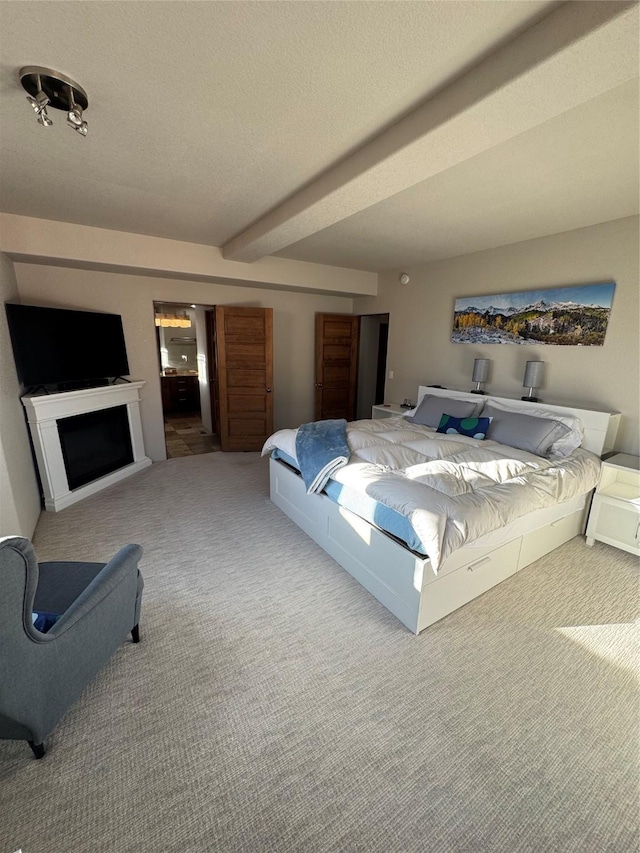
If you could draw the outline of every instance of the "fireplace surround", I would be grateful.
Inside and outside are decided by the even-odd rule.
[[[22,400],[27,416],[43,492],[45,509],[49,511],[58,511],[139,471],[151,464],[151,459],[145,455],[139,408],[140,394],[144,381],[133,382],[67,392],[25,395]]]

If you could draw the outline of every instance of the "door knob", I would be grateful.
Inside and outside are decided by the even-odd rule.
[[[273,390],[269,387],[268,387],[264,390],[266,390],[266,393],[271,393],[272,391]]]
[[[323,386],[323,384],[321,383],[316,383],[315,386],[317,388],[322,388]]]

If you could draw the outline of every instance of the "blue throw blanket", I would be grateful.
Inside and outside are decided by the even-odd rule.
[[[314,422],[301,425],[297,430],[295,446],[298,464],[308,494],[320,492],[333,472],[348,463],[350,452],[346,437],[347,420],[341,419]]]

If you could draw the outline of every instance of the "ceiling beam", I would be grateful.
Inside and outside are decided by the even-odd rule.
[[[0,251],[16,262],[98,270],[137,275],[217,283],[310,293],[322,293],[351,297],[377,294],[377,274],[369,272],[301,261],[267,257],[250,267],[245,264],[224,260],[219,248],[169,239],[57,221],[0,213]]]
[[[526,131],[637,76],[637,2],[583,2],[565,3],[368,143],[331,168],[222,246],[222,255],[227,260],[252,262],[274,253]]]

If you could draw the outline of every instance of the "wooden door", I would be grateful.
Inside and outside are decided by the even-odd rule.
[[[215,352],[217,383],[217,401],[221,450],[226,451],[261,450],[266,439],[273,431],[273,399],[272,386],[273,376],[272,309],[229,306],[215,306]]]
[[[316,314],[316,367],[315,390],[315,419],[344,418],[350,421],[355,419],[357,372],[359,328],[359,316],[332,314]]]

